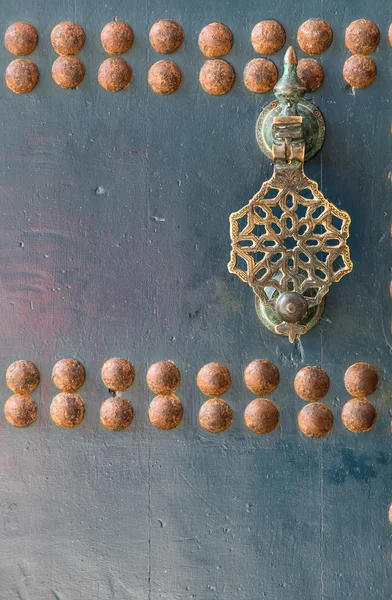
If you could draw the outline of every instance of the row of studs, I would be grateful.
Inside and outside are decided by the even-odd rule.
[[[221,59],[206,60],[199,73],[199,81],[204,91],[211,95],[220,96],[228,93],[233,87],[236,77],[234,69],[230,63]],[[278,78],[278,70],[273,62],[264,58],[254,58],[246,64],[243,74],[243,83],[248,90],[255,93],[265,93],[273,88]],[[30,93],[38,83],[40,74],[37,65],[29,59],[16,59],[8,65],[5,75],[5,81],[8,88],[16,94]],[[119,56],[102,61],[98,71],[98,82],[106,91],[117,92],[125,89],[131,84],[133,72],[128,62]],[[182,71],[176,63],[170,60],[162,60],[153,64],[148,71],[148,82],[153,91],[160,95],[170,95],[180,87],[182,80]],[[352,88],[365,88],[371,85],[377,76],[376,64],[369,56],[354,55],[345,62],[343,70],[343,78]],[[68,89],[77,89],[81,84],[85,75],[85,65],[77,56],[61,56],[52,64],[52,78],[58,86]],[[316,91],[321,85],[324,78],[324,70],[320,63],[313,59],[300,59],[297,73],[308,91]]]
[[[279,425],[280,413],[278,406],[267,398],[256,398],[249,403],[244,412],[244,423],[253,432],[259,434],[269,434]],[[50,416],[55,425],[64,428],[72,428],[80,424],[85,416],[85,407],[83,399],[76,393],[61,392],[53,398],[50,408]],[[322,402],[314,402],[305,406],[298,414],[298,424],[300,429],[308,438],[323,438],[332,431],[334,421],[333,412]],[[179,426],[183,419],[183,407],[179,398],[173,394],[157,395],[149,404],[148,415],[151,424],[162,430],[170,430]],[[353,398],[344,405],[341,412],[341,419],[346,428],[355,433],[362,433],[373,429],[378,414],[373,404],[364,398]],[[104,428],[113,431],[121,431],[127,429],[132,423],[134,416],[133,408],[129,400],[121,396],[115,396],[107,399],[102,403],[100,411],[100,421]],[[201,407],[199,414],[199,423],[202,428],[212,433],[219,433],[228,429],[233,421],[233,409],[224,399],[214,397],[207,400]],[[13,426],[20,428],[29,426],[35,421],[38,415],[37,405],[29,395],[13,394],[6,402],[4,408],[5,419]]]
[[[319,367],[309,366],[300,370],[294,381],[294,387],[298,395],[311,403],[302,409],[298,418],[299,427],[308,437],[322,437],[331,431],[333,424],[333,415],[329,408],[318,401],[329,391],[329,379],[328,374]],[[183,419],[183,408],[181,402],[174,394],[180,383],[181,378],[179,370],[172,361],[162,361],[151,365],[145,378],[149,387],[157,395],[150,404],[148,413],[151,423],[157,428],[167,430],[177,427]],[[53,399],[50,409],[50,415],[54,423],[61,427],[75,427],[85,418],[85,407],[82,398],[74,392],[84,384],[85,372],[83,365],[75,359],[69,358],[57,361],[52,372],[52,381],[62,391]],[[347,428],[357,433],[367,431],[373,427],[377,416],[375,408],[365,397],[375,391],[379,382],[377,371],[366,363],[355,363],[345,372],[345,388],[354,396],[342,409],[342,420]],[[200,425],[206,430],[216,433],[226,430],[233,422],[233,412],[227,402],[217,397],[225,393],[231,385],[231,374],[227,366],[217,363],[209,363],[199,370],[196,381],[199,388],[206,396],[214,396],[203,404],[199,414]],[[126,359],[113,358],[102,364],[101,377],[106,387],[116,395],[103,402],[100,415],[102,425],[109,430],[124,430],[131,424],[134,415],[131,403],[117,394],[132,386],[135,376],[135,369]],[[38,385],[40,376],[37,367],[29,361],[17,361],[7,368],[6,379],[7,385],[15,393],[7,401],[4,409],[6,420],[15,427],[26,427],[37,419],[37,406],[29,395]],[[244,418],[246,426],[256,433],[263,434],[273,431],[279,423],[279,408],[266,398],[256,398],[246,408]],[[254,360],[244,370],[244,380],[249,390],[254,394],[271,393],[279,384],[279,370],[268,360]]]
[[[297,40],[300,47],[306,54],[315,55],[325,52],[331,46],[333,35],[331,27],[324,19],[314,18],[306,21],[298,29]],[[380,39],[380,32],[376,24],[366,19],[358,19],[349,25],[345,33],[345,44],[352,54],[368,55],[377,49]],[[218,22],[213,22],[204,27],[199,35],[198,41],[200,49],[204,55],[210,58],[222,57],[229,53],[233,44],[233,34],[227,26]],[[255,51],[262,54],[274,54],[282,48],[286,41],[286,33],[282,25],[274,20],[265,20],[256,24],[251,33],[251,42]],[[156,52],[164,54],[175,52],[182,44],[184,39],[184,31],[179,23],[170,19],[162,19],[154,23],[149,33],[150,44]],[[53,49],[60,55],[74,55],[83,48],[85,41],[85,33],[81,25],[68,21],[57,24],[52,30],[50,36]],[[34,26],[26,22],[18,22],[9,26],[5,34],[5,45],[13,55],[22,56],[32,53],[38,44],[38,32]],[[108,54],[124,54],[133,46],[134,34],[129,24],[121,21],[113,21],[106,24],[101,32],[101,44]],[[392,24],[387,33],[392,46]]]

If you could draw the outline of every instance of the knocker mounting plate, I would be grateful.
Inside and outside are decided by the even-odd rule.
[[[323,313],[325,298],[331,284],[338,281],[353,269],[348,244],[350,216],[326,199],[316,183],[305,175],[303,167],[304,160],[313,156],[320,148],[324,140],[325,130],[324,120],[319,110],[312,103],[301,99],[306,91],[296,75],[297,55],[292,47],[286,52],[283,76],[275,87],[276,101],[268,105],[259,116],[256,132],[258,142],[262,150],[275,161],[273,176],[265,182],[248,204],[230,216],[230,231],[232,247],[229,271],[251,286],[256,296],[256,311],[261,321],[271,330],[278,334],[288,336],[292,343],[316,324]]]

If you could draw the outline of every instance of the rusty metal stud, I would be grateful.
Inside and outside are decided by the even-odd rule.
[[[173,361],[168,360],[155,363],[151,365],[147,373],[146,380],[148,386],[153,393],[166,395],[175,392],[179,386],[181,378],[179,370]]]
[[[286,39],[285,31],[281,24],[274,20],[266,20],[260,22],[255,25],[251,33],[251,42],[255,51],[262,54],[273,54],[279,51],[284,46]]]
[[[278,70],[272,61],[262,58],[256,58],[247,63],[244,70],[243,79],[245,86],[251,91],[257,93],[263,93],[268,91],[274,87],[278,77]]]
[[[314,402],[303,407],[298,416],[298,424],[300,429],[306,436],[314,438],[320,438],[325,436],[332,430],[334,419],[332,412],[327,406],[319,402]]]
[[[151,28],[149,34],[149,39],[152,46],[156,52],[164,54],[175,52],[181,45],[184,39],[183,29],[176,21],[168,19],[157,20]]]
[[[52,66],[52,77],[56,84],[63,88],[76,88],[82,83],[85,73],[85,68],[83,63],[77,56],[61,56],[55,60]]]
[[[375,51],[380,41],[380,32],[376,24],[369,20],[365,19],[359,19],[352,22],[347,28],[345,34],[345,44],[346,46],[352,54],[357,54],[366,55]]]
[[[83,384],[85,380],[85,370],[82,364],[74,358],[63,358],[54,365],[52,372],[52,382],[63,392],[67,392],[72,393],[79,389]]]
[[[31,92],[36,86],[39,80],[39,71],[34,62],[28,59],[16,59],[9,64],[6,70],[5,77],[6,84],[9,89],[15,93],[20,94]]]
[[[223,24],[218,22],[213,22],[203,28],[199,35],[198,43],[201,51],[204,55],[210,58],[215,58],[225,56],[231,49],[233,41],[233,36],[231,30]]]
[[[391,524],[392,526],[392,503],[389,508],[388,515],[389,521]]]
[[[51,31],[50,37],[52,45],[56,53],[63,56],[76,54],[83,48],[85,41],[85,33],[81,26],[73,22],[68,21],[57,24]]]
[[[279,371],[275,365],[268,360],[256,359],[247,366],[244,371],[244,380],[247,387],[251,392],[258,395],[263,394],[268,394],[274,390],[278,385],[280,376]]]
[[[388,32],[388,40],[390,45],[392,46],[392,23],[389,27]]]
[[[346,82],[353,88],[365,88],[371,85],[377,76],[377,68],[375,62],[370,57],[361,55],[353,55],[344,63],[343,72],[343,76]]]
[[[224,365],[214,362],[212,362],[203,366],[199,371],[196,378],[197,385],[202,393],[209,396],[217,396],[226,392],[229,388],[231,384],[231,374],[228,368]]]
[[[182,73],[177,64],[169,60],[162,60],[153,64],[148,71],[148,83],[154,92],[160,95],[169,95],[176,91],[180,86],[182,79]]]
[[[103,88],[109,91],[115,92],[126,88],[130,85],[132,78],[132,70],[129,64],[123,58],[109,58],[104,61],[101,64],[98,71],[98,81]]]
[[[297,67],[297,74],[299,78],[305,87],[308,92],[312,92],[318,89],[321,85],[323,81],[324,77],[324,70],[322,66],[318,61],[314,59],[304,58],[299,61]]]
[[[32,424],[36,420],[38,412],[37,407],[33,399],[29,395],[15,394],[9,397],[4,406],[4,412],[5,418],[12,426],[20,428],[26,427]]]
[[[33,52],[37,45],[38,41],[38,34],[36,28],[31,24],[27,22],[16,22],[8,27],[5,33],[4,41],[7,48],[11,53],[17,56],[24,56]]]
[[[310,402],[316,402],[325,396],[329,389],[329,378],[327,373],[319,367],[315,366],[306,366],[298,372],[294,380],[294,387],[297,394],[304,400]]]
[[[344,382],[346,389],[350,395],[356,398],[360,398],[368,396],[374,393],[379,384],[379,377],[375,368],[370,364],[363,362],[357,362],[349,367],[345,373]]]
[[[353,398],[343,406],[341,415],[342,421],[346,428],[353,432],[358,433],[369,431],[374,427],[377,417],[377,413],[373,404],[365,398]]]
[[[199,80],[202,87],[206,92],[212,95],[223,95],[229,92],[233,86],[235,79],[235,72],[232,66],[226,61],[219,59],[212,60],[209,60],[205,62],[200,71]]]
[[[7,368],[6,375],[6,382],[8,387],[16,394],[29,394],[37,388],[40,380],[40,373],[37,367],[32,362],[24,360],[19,360],[14,362]]]
[[[298,44],[303,51],[311,55],[316,55],[324,52],[331,46],[333,34],[330,25],[324,20],[318,18],[314,18],[308,20],[301,25],[298,30],[297,35]]]
[[[135,372],[134,368],[128,360],[121,358],[113,358],[104,362],[104,363],[101,369],[101,377],[104,384],[108,389],[118,392],[124,391],[133,384],[135,377]]]
[[[85,406],[81,397],[74,393],[61,392],[53,398],[50,408],[50,416],[53,422],[58,426],[64,428],[71,428],[76,426],[83,421],[85,414]]]
[[[164,430],[169,430],[177,427],[182,422],[183,416],[183,407],[181,402],[173,393],[168,395],[157,395],[150,403],[148,411],[149,420],[156,428]]]
[[[113,55],[126,53],[132,46],[134,40],[134,36],[132,28],[127,23],[119,21],[113,21],[106,24],[102,30],[100,35],[103,48],[108,54]]]
[[[275,403],[267,399],[261,398],[256,398],[248,404],[245,410],[244,417],[245,425],[254,432],[258,434],[266,434],[272,432],[278,425],[280,417],[280,413],[278,408]]]
[[[212,433],[218,433],[227,429],[231,426],[233,419],[233,412],[229,404],[222,399],[218,398],[211,398],[204,403],[201,408],[199,414],[199,422],[201,427]]]
[[[134,414],[131,403],[125,398],[116,396],[118,397],[111,397],[107,399],[102,403],[100,411],[100,421],[104,428],[113,431],[121,431],[129,427],[133,420]]]

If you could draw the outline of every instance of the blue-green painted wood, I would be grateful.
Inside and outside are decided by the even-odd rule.
[[[1,4],[2,32],[12,21],[27,20],[39,27],[40,43],[33,56],[41,71],[40,85],[28,96],[16,97],[0,83],[1,287],[1,395],[6,400],[5,369],[15,358],[31,359],[41,368],[42,383],[33,395],[40,407],[39,421],[26,430],[15,430],[0,418],[0,597],[9,600],[149,599],[250,600],[334,599],[379,600],[391,597],[390,564],[391,548],[387,509],[392,499],[390,433],[389,233],[391,148],[390,123],[392,64],[386,33],[392,14],[388,1],[311,1],[299,3],[220,0],[200,4],[175,0],[134,3],[115,1],[53,2],[16,0]],[[251,290],[226,271],[229,254],[228,216],[250,198],[271,173],[271,163],[259,152],[254,133],[257,115],[273,94],[252,95],[241,84],[241,70],[254,55],[249,39],[252,26],[261,19],[275,18],[283,24],[290,44],[304,19],[323,16],[334,29],[334,45],[320,58],[327,76],[314,98],[328,122],[324,151],[307,165],[307,173],[320,182],[327,197],[353,215],[350,242],[355,271],[330,290],[322,324],[310,332],[296,348],[262,328],[256,317]],[[298,431],[295,417],[304,404],[294,393],[291,383],[299,367],[319,363],[331,376],[331,389],[325,400],[337,417],[333,435],[321,441],[306,440]],[[242,425],[243,410],[252,397],[241,380],[245,364],[258,357],[271,359],[281,370],[281,384],[271,396],[281,409],[281,424],[273,434],[258,438]],[[380,416],[374,431],[360,436],[349,433],[340,423],[339,412],[347,397],[343,384],[344,370],[356,360],[367,360],[379,369],[383,382],[373,398]],[[149,25],[162,16],[177,19],[185,29],[186,42],[172,58],[183,68],[184,80],[179,92],[165,99],[152,94],[146,82],[147,67],[160,57],[147,45]],[[198,71],[204,61],[196,43],[199,30],[214,19],[230,26],[236,42],[227,58],[238,72],[235,86],[227,97],[208,97],[198,85]],[[185,407],[185,423],[175,432],[159,432],[147,424],[146,411],[151,396],[143,380],[150,362],[170,358],[179,365],[183,378],[178,394]],[[61,431],[51,423],[47,412],[55,390],[50,381],[50,368],[57,359],[71,355],[83,360],[88,378],[80,393],[88,406],[85,422],[73,431]],[[99,406],[107,395],[98,375],[102,361],[113,356],[125,356],[133,362],[138,376],[128,395],[136,411],[130,430],[115,434],[99,428]],[[232,429],[215,437],[199,429],[196,416],[203,399],[193,380],[199,367],[213,359],[227,364],[233,372],[233,387],[226,397],[236,413]],[[368,17],[378,24],[383,35],[375,56],[379,75],[371,88],[353,94],[343,83],[344,29],[355,18]],[[135,76],[129,90],[113,95],[101,89],[96,80],[97,67],[105,57],[98,38],[103,24],[116,17],[132,24],[136,42],[127,56]],[[88,40],[80,55],[86,66],[86,78],[78,91],[63,91],[51,81],[50,68],[55,56],[48,39],[52,25],[73,18],[85,28]],[[12,56],[0,48],[0,69],[3,73]],[[281,68],[284,49],[272,59]]]

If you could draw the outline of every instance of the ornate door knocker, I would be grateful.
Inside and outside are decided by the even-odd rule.
[[[256,295],[256,311],[261,321],[273,332],[287,336],[292,343],[315,325],[323,313],[325,296],[331,284],[338,281],[353,269],[348,244],[350,218],[347,212],[339,209],[326,199],[316,183],[305,175],[303,163],[315,155],[323,144],[325,133],[324,117],[314,104],[304,99],[305,89],[297,75],[297,55],[291,46],[286,53],[284,61],[284,73],[274,89],[276,99],[264,108],[257,121],[256,136],[262,151],[274,161],[274,172],[246,206],[230,215],[230,230],[232,246],[229,270],[251,286]]]

